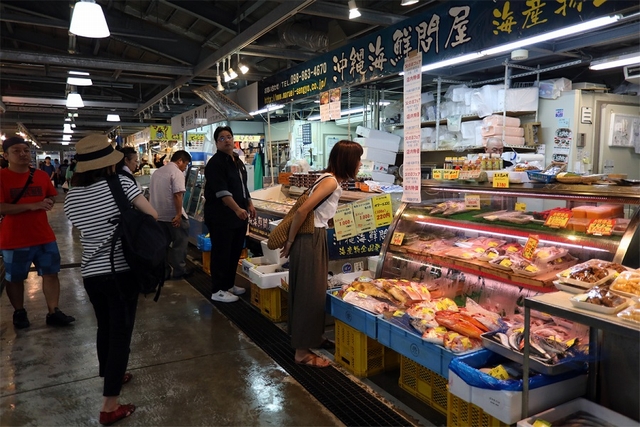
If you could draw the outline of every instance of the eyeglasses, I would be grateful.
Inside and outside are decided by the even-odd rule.
[[[233,136],[231,135],[227,136],[222,136],[218,137],[218,142],[224,142],[225,140],[229,141],[233,141]]]

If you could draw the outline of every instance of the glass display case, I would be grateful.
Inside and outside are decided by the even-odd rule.
[[[188,216],[190,224],[189,237],[189,241],[193,244],[197,244],[197,236],[204,233],[206,229],[204,225],[203,211],[204,207],[205,166],[202,165],[198,166],[193,166],[188,170],[187,175],[186,190],[183,199],[183,206]]]

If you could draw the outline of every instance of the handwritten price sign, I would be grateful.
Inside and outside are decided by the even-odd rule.
[[[439,180],[443,179],[443,175],[445,172],[445,170],[443,169],[433,169],[432,172],[432,178],[435,180]]]
[[[394,232],[393,236],[392,237],[391,244],[394,245],[398,246],[401,245],[404,237],[404,233],[398,232]]]
[[[612,234],[612,231],[615,224],[615,220],[611,219],[595,219],[590,222],[586,232],[589,234],[601,236],[607,236]]]
[[[537,248],[539,241],[539,239],[537,235],[530,235],[523,249],[523,257],[529,260],[533,258],[534,253]]]
[[[476,194],[465,194],[465,205],[466,209],[471,210],[479,210],[481,207],[480,195]]]
[[[373,207],[374,217],[376,228],[383,226],[390,225],[393,219],[393,215],[390,194],[386,194],[381,196],[376,196],[372,198],[372,203]]]
[[[498,172],[493,175],[493,187],[496,188],[509,188],[509,173],[507,172]]]
[[[333,218],[336,236],[336,240],[343,240],[354,236],[357,234],[353,211],[351,204],[347,204],[339,206]]]
[[[526,203],[520,202],[516,202],[515,205],[515,210],[518,211],[525,212],[526,210]]]
[[[359,233],[363,233],[371,231],[376,229],[373,207],[372,204],[371,199],[367,199],[352,203],[354,217],[357,229]]]
[[[459,170],[445,170],[444,173],[444,179],[447,180],[453,180],[458,179],[460,172]]]
[[[545,221],[544,225],[552,228],[565,228],[571,217],[571,213],[563,211],[557,211],[550,214]]]

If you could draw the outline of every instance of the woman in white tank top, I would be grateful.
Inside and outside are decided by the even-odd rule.
[[[324,308],[327,287],[328,267],[328,254],[326,230],[327,223],[335,214],[342,191],[341,183],[355,177],[361,164],[360,159],[363,153],[362,147],[356,142],[341,139],[331,150],[327,168],[317,181],[306,202],[297,210],[290,228],[288,240],[281,252],[282,257],[290,256],[289,283],[289,317],[288,325],[292,346],[295,350],[295,363],[321,368],[330,365],[329,361],[314,354],[310,349],[319,348],[329,342],[323,338],[325,313]],[[307,216],[312,210],[314,214],[315,234],[296,234]]]

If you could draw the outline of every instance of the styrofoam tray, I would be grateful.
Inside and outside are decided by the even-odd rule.
[[[608,270],[610,274],[603,278],[593,283],[585,282],[567,277],[575,266],[569,268],[564,270],[556,275],[559,280],[563,282],[589,289],[595,286],[601,285],[614,278],[616,273],[612,270]]]
[[[568,416],[579,411],[583,411],[593,415],[598,418],[611,424],[617,426],[626,426],[637,425],[637,423],[630,419],[611,410],[596,404],[583,398],[578,398],[569,402],[557,406],[553,408],[517,422],[517,427],[532,427],[536,420],[540,419],[552,423],[559,421]]]
[[[614,307],[607,307],[594,304],[583,301],[587,298],[587,294],[579,294],[570,298],[570,302],[571,302],[573,306],[587,310],[605,314],[614,314],[621,310],[629,305],[630,301],[629,299],[621,297],[624,301],[622,303]]]
[[[574,294],[579,294],[584,293],[585,289],[585,288],[581,287],[577,287],[573,285],[557,280],[552,282],[553,283],[557,289],[563,291]]]

